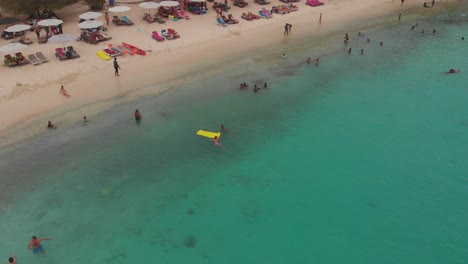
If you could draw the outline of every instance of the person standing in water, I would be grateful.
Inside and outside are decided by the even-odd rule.
[[[88,120],[86,116],[83,116],[83,124],[84,126],[88,125]]]
[[[307,62],[309,65],[311,62],[311,57],[308,57]]]
[[[44,253],[44,248],[41,244],[41,241],[50,240],[52,239],[48,238],[37,238],[36,236],[32,236],[32,240],[30,242],[28,246],[28,249],[32,251],[35,254]]]
[[[134,116],[137,124],[139,124],[142,118],[142,116],[138,109],[136,109],[134,113]]]

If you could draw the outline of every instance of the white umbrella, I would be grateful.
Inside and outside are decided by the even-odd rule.
[[[87,20],[89,21],[85,21],[78,24],[79,27],[83,29],[90,29],[97,28],[103,25],[103,22],[94,20]]]
[[[19,24],[11,26],[4,30],[7,32],[15,33],[16,32],[21,32],[29,29],[32,27],[29,25],[22,24]]]
[[[38,25],[47,27],[56,26],[57,26],[63,23],[63,21],[59,19],[44,19],[46,20],[42,20],[37,23]]]
[[[114,13],[128,12],[127,11],[131,10],[131,8],[127,6],[114,6],[116,7],[112,7],[107,10]]]
[[[138,5],[142,8],[149,9],[155,9],[160,7],[161,6],[157,3],[153,2],[143,2]]]
[[[80,15],[79,16],[80,20],[81,19],[87,20],[96,19],[102,16],[102,14],[97,12],[87,12],[85,13],[84,13]]]
[[[5,45],[1,47],[0,48],[0,52],[7,53],[15,53],[29,46],[19,43],[12,43]]]
[[[179,2],[175,1],[164,1],[160,2],[160,5],[166,7],[175,7],[179,5]]]
[[[190,0],[190,2],[206,2],[206,0]]]

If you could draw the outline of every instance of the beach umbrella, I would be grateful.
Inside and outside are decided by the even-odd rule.
[[[15,33],[17,32],[21,32],[27,30],[28,30],[32,27],[29,25],[21,24],[19,24],[11,26],[4,30],[7,32]]]
[[[175,1],[164,1],[160,2],[160,5],[166,7],[175,7],[179,5],[179,2]]]
[[[37,23],[38,25],[48,27],[55,26],[59,26],[57,25],[63,24],[63,21],[59,19],[44,19],[46,20],[42,20]]]
[[[22,50],[23,49],[29,46],[19,43],[11,43],[0,47],[0,52],[7,53],[15,53]]]
[[[191,2],[206,2],[206,0],[188,0]]]
[[[79,16],[80,19],[89,20],[96,19],[102,16],[102,14],[98,12],[88,12],[84,13],[80,15]]]
[[[70,34],[62,34],[60,35],[55,35],[49,38],[48,41],[49,42],[54,43],[58,43],[63,44],[75,41],[76,39],[76,37],[74,35]]]
[[[118,13],[126,12],[130,10],[131,10],[131,8],[127,6],[114,6],[116,7],[112,7],[108,9],[109,12]]]
[[[161,6],[157,3],[153,2],[143,2],[138,5],[142,8],[149,9],[155,9],[160,7]]]
[[[103,25],[103,22],[94,20],[89,20],[82,22],[77,25],[82,29],[92,29],[97,28]]]

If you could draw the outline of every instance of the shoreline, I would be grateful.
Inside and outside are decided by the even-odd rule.
[[[119,57],[123,69],[122,76],[114,79],[110,65],[94,71],[83,71],[41,84],[28,86],[29,90],[20,93],[14,92],[0,99],[0,111],[7,113],[11,109],[22,109],[21,106],[28,105],[28,109],[14,112],[0,122],[0,132],[2,136],[0,147],[10,146],[45,131],[44,119],[52,119],[61,126],[80,119],[84,108],[93,109],[89,115],[104,111],[121,102],[128,102],[150,94],[158,94],[180,85],[212,76],[233,64],[241,62],[245,57],[256,58],[266,54],[274,54],[275,44],[284,41],[281,30],[286,20],[295,25],[293,34],[287,41],[293,45],[318,35],[317,42],[329,38],[368,20],[380,21],[391,18],[391,14],[399,9],[395,3],[387,1],[368,1],[369,5],[363,5],[352,10],[346,9],[348,3],[356,3],[355,0],[345,3],[327,8],[315,9],[305,6],[300,8],[298,12],[283,16],[276,15],[269,24],[264,21],[252,22],[255,27],[238,32],[228,29],[227,35],[217,39],[208,39],[197,42],[194,48],[190,40],[177,47],[160,48],[145,57]],[[328,16],[333,16],[333,12],[343,12],[355,14],[344,18],[327,22],[327,28],[319,32],[309,30],[308,26],[316,23],[307,20],[306,14],[319,13],[323,11]],[[72,95],[68,101],[57,94],[59,83],[63,83]],[[410,13],[414,12],[418,6],[414,3],[404,8]],[[141,71],[141,68],[157,69],[164,66],[165,72],[154,72],[150,70]],[[37,67],[47,67],[53,64],[60,66],[60,62],[52,62],[48,65],[42,65]],[[258,53],[262,46],[268,46],[262,55]],[[245,39],[255,39],[255,41],[246,43]],[[203,19],[212,18],[210,12]],[[175,28],[184,36],[182,28]],[[177,45],[176,41],[163,44]],[[246,20],[240,23],[250,25]],[[202,75],[192,76],[202,71]],[[278,46],[284,49],[284,44]],[[377,6],[386,8],[374,8]],[[186,63],[196,61],[198,63]],[[19,68],[11,70],[23,70]]]

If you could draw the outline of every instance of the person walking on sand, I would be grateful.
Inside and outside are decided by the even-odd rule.
[[[435,0],[432,0],[431,5],[431,7],[434,7],[435,3]]]
[[[401,0],[401,6],[403,6],[405,0]]]
[[[120,76],[119,73],[119,69],[121,69],[117,61],[117,58],[114,58],[114,62],[115,76]]]
[[[58,92],[67,98],[71,97],[70,96],[67,91],[64,87],[63,84],[60,89],[60,92]]]
[[[44,248],[41,244],[41,241],[50,240],[52,239],[48,238],[37,238],[36,236],[32,236],[32,239],[29,244],[28,247],[29,250],[33,250],[31,251],[35,254],[44,253]]]
[[[292,33],[292,24],[288,24],[288,29],[289,33]]]
[[[142,118],[142,116],[138,109],[136,109],[134,113],[134,116],[137,124],[139,124]]]
[[[284,31],[284,35],[288,35],[289,33],[289,25],[287,22],[285,25]]]
[[[318,24],[320,24],[318,25],[322,24],[322,13],[320,13]]]
[[[109,17],[108,12],[105,12],[105,17],[106,25],[109,26]]]

